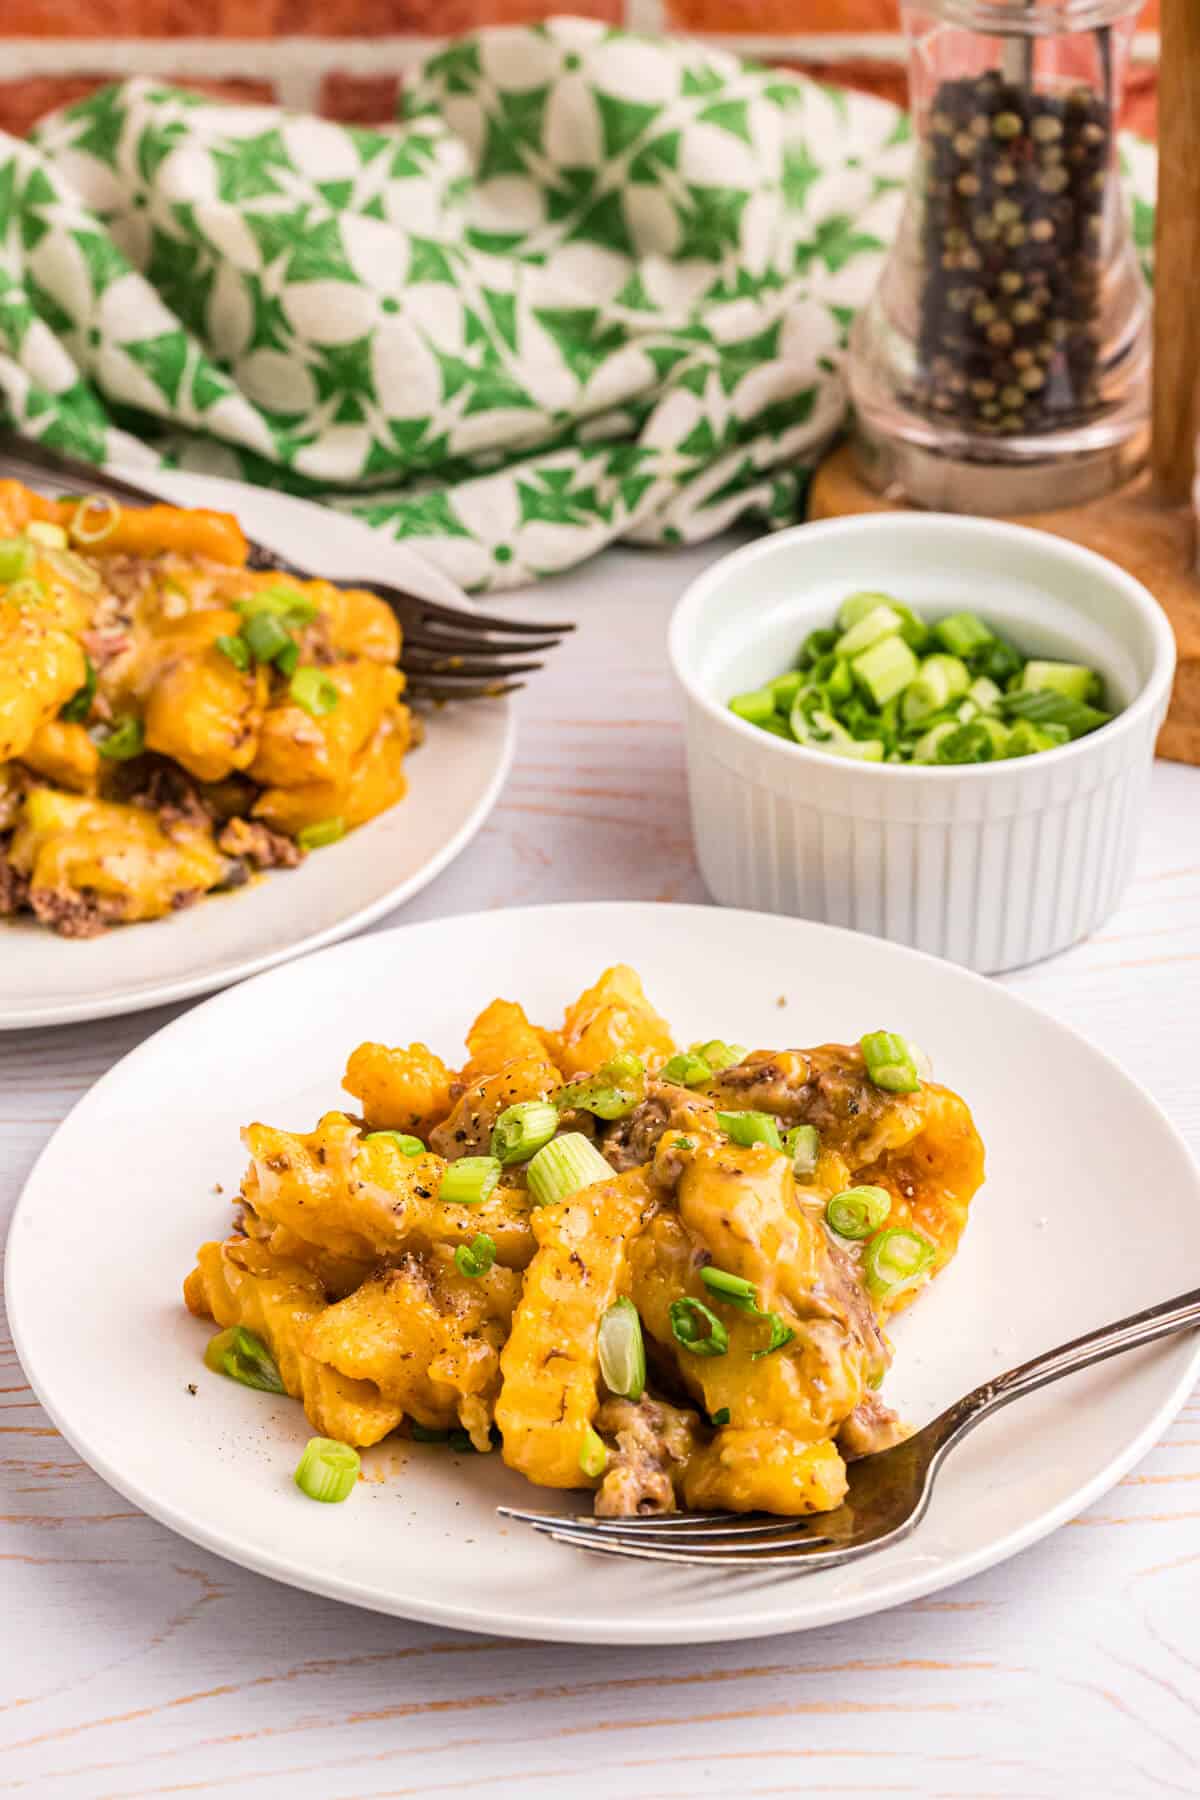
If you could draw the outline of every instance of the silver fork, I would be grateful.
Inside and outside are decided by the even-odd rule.
[[[1197,1289],[1064,1344],[975,1388],[902,1444],[850,1464],[848,1497],[836,1510],[801,1518],[748,1516],[726,1513],[607,1519],[539,1513],[501,1506],[497,1512],[559,1542],[598,1553],[682,1565],[752,1570],[777,1566],[807,1572],[833,1568],[894,1544],[913,1531],[926,1511],[938,1471],[951,1449],[979,1422],[1015,1399],[1086,1367],[1200,1323],[1200,1293]]]
[[[544,665],[527,659],[557,647],[563,635],[575,629],[572,623],[532,624],[475,611],[469,612],[427,600],[370,576],[358,580],[340,580],[336,586],[366,588],[386,602],[399,618],[403,634],[400,664],[407,677],[406,696],[440,702],[504,695],[525,686],[512,678],[534,672]],[[162,503],[164,496],[79,459],[64,455],[28,438],[0,432],[0,473],[16,476],[32,486],[62,493],[103,494],[138,505]],[[276,570],[302,580],[317,579],[317,573],[269,547],[250,539],[248,566],[258,570]]]

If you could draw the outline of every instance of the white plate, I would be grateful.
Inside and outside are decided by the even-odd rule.
[[[613,904],[514,910],[434,922],[356,941],[239,986],[172,1022],[99,1081],[60,1128],[29,1180],[10,1232],[7,1295],[16,1348],[42,1404],[77,1451],[122,1494],[189,1538],[258,1572],[371,1608],[476,1631],[589,1642],[696,1642],[789,1631],[870,1612],[945,1586],[1016,1552],[1076,1513],[1136,1462],[1183,1402],[1200,1370],[1196,1338],[1180,1338],[1119,1359],[1015,1404],[984,1424],[948,1459],[927,1518],[908,1542],[840,1571],[800,1578],[668,1570],[592,1558],[496,1520],[499,1499],[554,1506],[566,1497],[529,1487],[498,1461],[418,1445],[382,1446],[363,1459],[372,1479],[336,1509],[307,1502],[289,1480],[309,1428],[297,1403],[256,1394],[206,1372],[200,1358],[210,1330],[183,1310],[179,1288],[199,1241],[225,1232],[243,1163],[237,1128],[252,1117],[303,1130],[337,1100],[345,1055],[360,1039],[425,1040],[452,1057],[475,1011],[495,993],[521,999],[545,1023],[609,962],[632,961],[683,1042],[714,1035],[773,1047],[855,1036],[883,1024],[910,1032],[931,1052],[938,1075],[969,1097],[988,1148],[990,1174],[956,1262],[896,1327],[897,1360],[884,1391],[917,1423],[984,1378],[1068,1338],[1167,1297],[1200,1263],[1200,1174],[1154,1102],[1094,1048],[1009,993],[961,970],[884,942],[786,918],[691,907]]]
[[[0,1030],[112,1016],[210,991],[357,930],[426,886],[471,840],[494,806],[513,756],[514,725],[509,701],[495,700],[449,708],[431,718],[425,743],[406,760],[410,791],[398,805],[292,871],[280,871],[228,895],[213,896],[169,918],[116,929],[99,939],[68,941],[26,919],[0,923]],[[296,498],[213,477],[166,473],[134,476],[181,504],[210,506],[236,513],[248,535],[336,579],[376,577],[431,599],[469,609],[471,603],[451,580],[406,549],[349,517]]]

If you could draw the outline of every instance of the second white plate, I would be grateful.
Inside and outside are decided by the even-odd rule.
[[[446,708],[431,719],[425,742],[406,762],[410,791],[400,803],[328,850],[312,854],[297,870],[277,872],[229,895],[213,896],[170,918],[116,929],[96,940],[65,940],[27,919],[0,923],[0,1030],[112,1016],[210,991],[362,928],[427,885],[469,842],[491,811],[512,760],[515,731],[510,702],[492,699]],[[235,513],[248,533],[332,577],[388,580],[430,599],[469,608],[470,602],[449,579],[408,550],[351,518],[292,497],[218,478],[170,473],[147,483],[180,504],[215,507]]]
[[[245,1160],[237,1132],[251,1118],[303,1130],[338,1100],[346,1053],[364,1037],[394,1043],[422,1039],[453,1059],[474,1014],[496,993],[521,1000],[538,1022],[556,1023],[564,1005],[609,962],[631,961],[682,1042],[715,1036],[771,1047],[853,1038],[881,1025],[911,1033],[932,1055],[938,1076],[968,1097],[988,1149],[988,1174],[956,1261],[895,1329],[897,1359],[884,1393],[918,1424],[983,1379],[1073,1336],[1168,1297],[1200,1263],[1200,1176],[1180,1138],[1151,1100],[1115,1065],[1063,1026],[985,980],[888,943],[790,919],[695,907],[614,904],[514,910],[438,921],[360,940],[266,974],[187,1012],[127,1056],[82,1099],[39,1160],[15,1216],[8,1248],[7,1300],[15,1345],[40,1401],[79,1454],[128,1499],[191,1539],[267,1576],[386,1612],[477,1631],[589,1642],[697,1642],[787,1631],[860,1615],[917,1597],[987,1567],[1046,1534],[1119,1479],[1167,1425],[1200,1372],[1196,1338],[1178,1338],[1108,1363],[1015,1404],[982,1425],[948,1460],[926,1519],[907,1542],[836,1572],[782,1578],[662,1568],[589,1557],[497,1520],[498,1500],[570,1509],[577,1499],[529,1487],[498,1460],[396,1441],[363,1458],[368,1477],[343,1507],[317,1507],[297,1493],[290,1476],[310,1429],[297,1403],[254,1393],[206,1372],[200,1358],[211,1328],[186,1314],[179,1291],[201,1240],[226,1233]]]

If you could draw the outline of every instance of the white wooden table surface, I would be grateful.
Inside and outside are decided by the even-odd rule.
[[[182,1794],[341,1800],[421,1795],[620,1796],[892,1795],[1110,1799],[1200,1793],[1200,1396],[1149,1457],[1108,1496],[1049,1540],[974,1581],[907,1608],[810,1634],[695,1649],[591,1649],[485,1640],[379,1617],[277,1586],[205,1553],[140,1515],[77,1460],[38,1409],[0,1323],[0,1794],[59,1800]],[[518,762],[492,819],[472,848],[402,915],[406,919],[559,898],[702,899],[690,848],[680,734],[662,646],[671,599],[713,551],[672,555],[614,551],[580,574],[513,603],[528,615],[577,617],[582,629],[522,698]],[[1200,771],[1157,766],[1138,872],[1117,915],[1087,944],[1011,983],[1088,1034],[1146,1084],[1200,1151]],[[6,1225],[28,1167],[59,1120],[95,1078],[178,1008],[0,1039],[0,1225]],[[1200,1272],[1164,1269],[1167,1286],[1183,1288]]]

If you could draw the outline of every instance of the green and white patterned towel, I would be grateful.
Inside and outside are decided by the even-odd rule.
[[[615,539],[662,545],[703,539],[743,516],[778,525],[799,517],[809,469],[844,416],[838,361],[852,314],[870,290],[896,223],[910,153],[906,118],[889,105],[682,42],[656,42],[566,17],[537,27],[488,31],[429,57],[392,128],[363,130],[268,108],[222,105],[142,80],[110,88],[44,122],[29,144],[0,136],[0,407],[21,430],[91,460],[227,473],[328,501],[403,539],[471,589],[512,585],[571,566]],[[1152,153],[1141,150],[1136,187],[1152,186]]]

